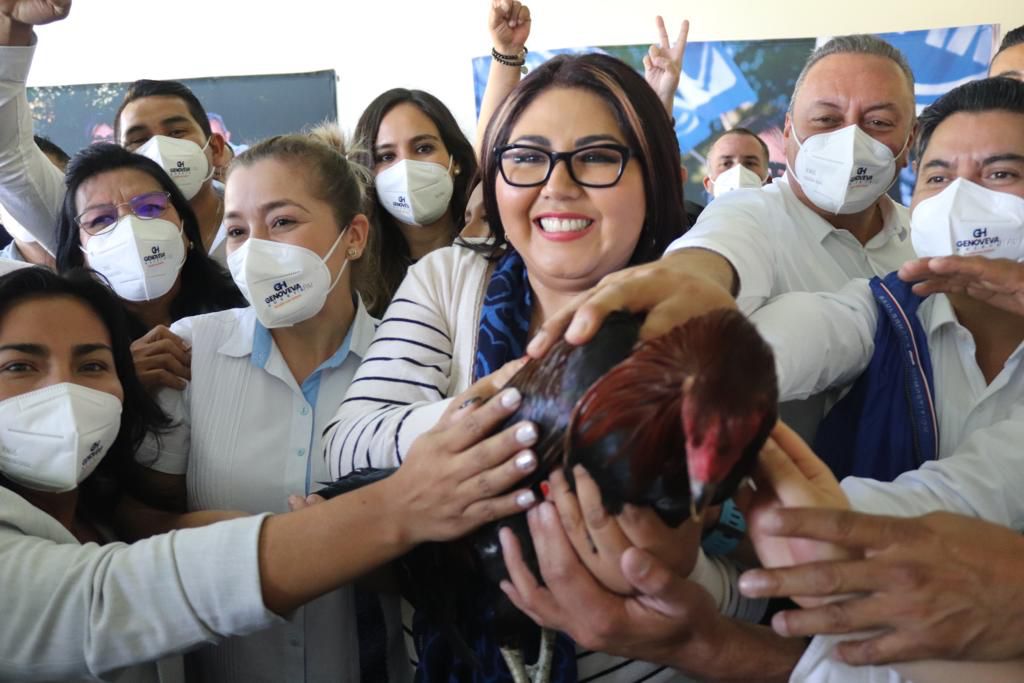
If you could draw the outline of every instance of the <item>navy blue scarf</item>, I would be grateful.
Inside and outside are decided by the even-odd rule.
[[[490,606],[500,593],[495,587],[478,584],[466,587],[457,598],[460,613],[459,626],[469,648],[478,661],[479,667],[474,666],[452,648],[439,630],[418,616],[414,620],[413,629],[419,661],[415,681],[435,683],[513,683],[497,644],[490,636],[487,624],[492,611]],[[533,301],[525,264],[518,253],[510,248],[500,259],[488,283],[482,308],[473,373],[474,382],[525,354]],[[577,679],[574,641],[563,634],[558,634],[555,641],[555,651],[551,679],[552,683],[574,683]]]

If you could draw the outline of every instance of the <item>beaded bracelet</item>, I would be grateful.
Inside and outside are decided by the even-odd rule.
[[[516,55],[508,55],[500,53],[493,47],[491,54],[493,59],[502,65],[514,67],[519,67],[522,74],[526,74],[528,70],[525,64],[528,49],[524,46],[521,52]]]

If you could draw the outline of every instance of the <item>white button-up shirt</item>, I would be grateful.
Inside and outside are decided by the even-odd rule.
[[[987,383],[976,361],[974,338],[959,322],[948,297],[937,293],[922,303],[916,314],[928,335],[939,429],[939,458],[888,483],[859,477],[846,477],[841,484],[854,509],[875,514],[914,516],[945,510],[981,518],[1024,531],[1024,395],[1024,342],[1013,351],[993,381]],[[874,350],[873,335],[879,313],[866,282],[854,281],[837,294],[790,294],[774,300],[750,316],[776,351],[781,390],[785,398],[817,392],[837,381],[848,381],[864,370]],[[792,681],[832,682],[903,681],[896,671],[883,667],[846,667],[830,657],[837,638],[817,637],[793,673]]]
[[[852,279],[887,275],[915,256],[909,237],[909,211],[886,196],[880,200],[884,227],[864,246],[851,232],[834,227],[799,200],[784,177],[762,188],[733,191],[716,199],[707,206],[693,227],[670,245],[669,251],[690,247],[699,247],[718,253],[730,261],[739,276],[741,288],[736,302],[745,313],[750,313],[771,297],[794,291],[837,291]]]
[[[186,475],[189,510],[226,509],[250,512],[286,512],[288,495],[313,492],[330,477],[318,447],[322,431],[335,412],[374,334],[375,323],[360,302],[350,330],[341,347],[300,385],[295,380],[269,331],[257,322],[252,308],[231,310],[179,320],[170,328],[192,347],[192,379],[185,391],[163,390],[160,401],[176,425],[158,440],[148,439],[136,457],[144,465],[161,472]],[[286,624],[194,653],[205,681],[359,681],[359,650],[352,588],[345,586],[297,610]],[[410,671],[402,637],[397,596],[382,597],[388,636],[388,667],[391,680],[409,680]],[[346,539],[339,539],[336,551],[343,552]]]
[[[774,296],[790,292],[835,292],[853,279],[887,275],[915,256],[909,234],[909,211],[886,196],[880,199],[883,222],[881,231],[864,245],[849,231],[835,228],[797,197],[787,179],[783,177],[762,188],[733,191],[711,202],[690,230],[671,244],[668,251],[689,247],[699,247],[721,254],[735,269],[741,282],[736,305],[748,315]],[[832,397],[817,395],[781,406],[781,416],[806,439],[812,440],[827,403]]]

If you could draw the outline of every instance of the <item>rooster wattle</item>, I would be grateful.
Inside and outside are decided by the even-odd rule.
[[[521,406],[500,428],[525,420],[536,423],[540,437],[534,449],[540,465],[522,484],[537,489],[555,468],[562,468],[571,483],[573,465],[581,464],[598,484],[606,510],[617,515],[626,503],[652,507],[672,527],[731,496],[751,468],[777,417],[777,387],[773,353],[742,314],[722,309],[693,319],[657,339],[637,344],[640,318],[624,313],[611,314],[591,341],[578,347],[559,341],[543,359],[528,362],[508,383],[522,392]],[[540,630],[496,588],[507,575],[498,540],[499,528],[509,527],[519,539],[527,565],[539,572],[524,513],[483,526],[461,542],[423,545],[398,562],[399,586],[408,600],[451,641],[454,680],[471,680],[479,662],[466,644],[482,630],[499,647],[515,683],[548,679],[551,671],[553,634]],[[336,495],[387,475],[393,470],[359,471],[332,484],[321,494]],[[537,653],[535,665],[525,667],[523,652]],[[488,608],[481,618],[481,603]]]

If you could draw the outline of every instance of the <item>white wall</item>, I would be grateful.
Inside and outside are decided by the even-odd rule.
[[[39,29],[40,42],[29,85],[48,85],[135,80],[139,78],[175,78],[308,71],[331,68],[338,72],[339,120],[350,129],[369,100],[391,86],[427,89],[448,104],[468,134],[476,126],[470,58],[490,52],[490,41],[485,27],[490,0],[286,0],[273,4],[249,0],[77,0],[68,20]],[[998,22],[1004,31],[1024,23],[1024,0],[852,0],[830,3],[807,0],[531,0],[534,24],[528,46],[534,49],[572,46],[646,43],[654,40],[654,15],[661,13],[673,28],[684,17],[691,19],[691,40],[802,37],[845,33],[895,31]]]

